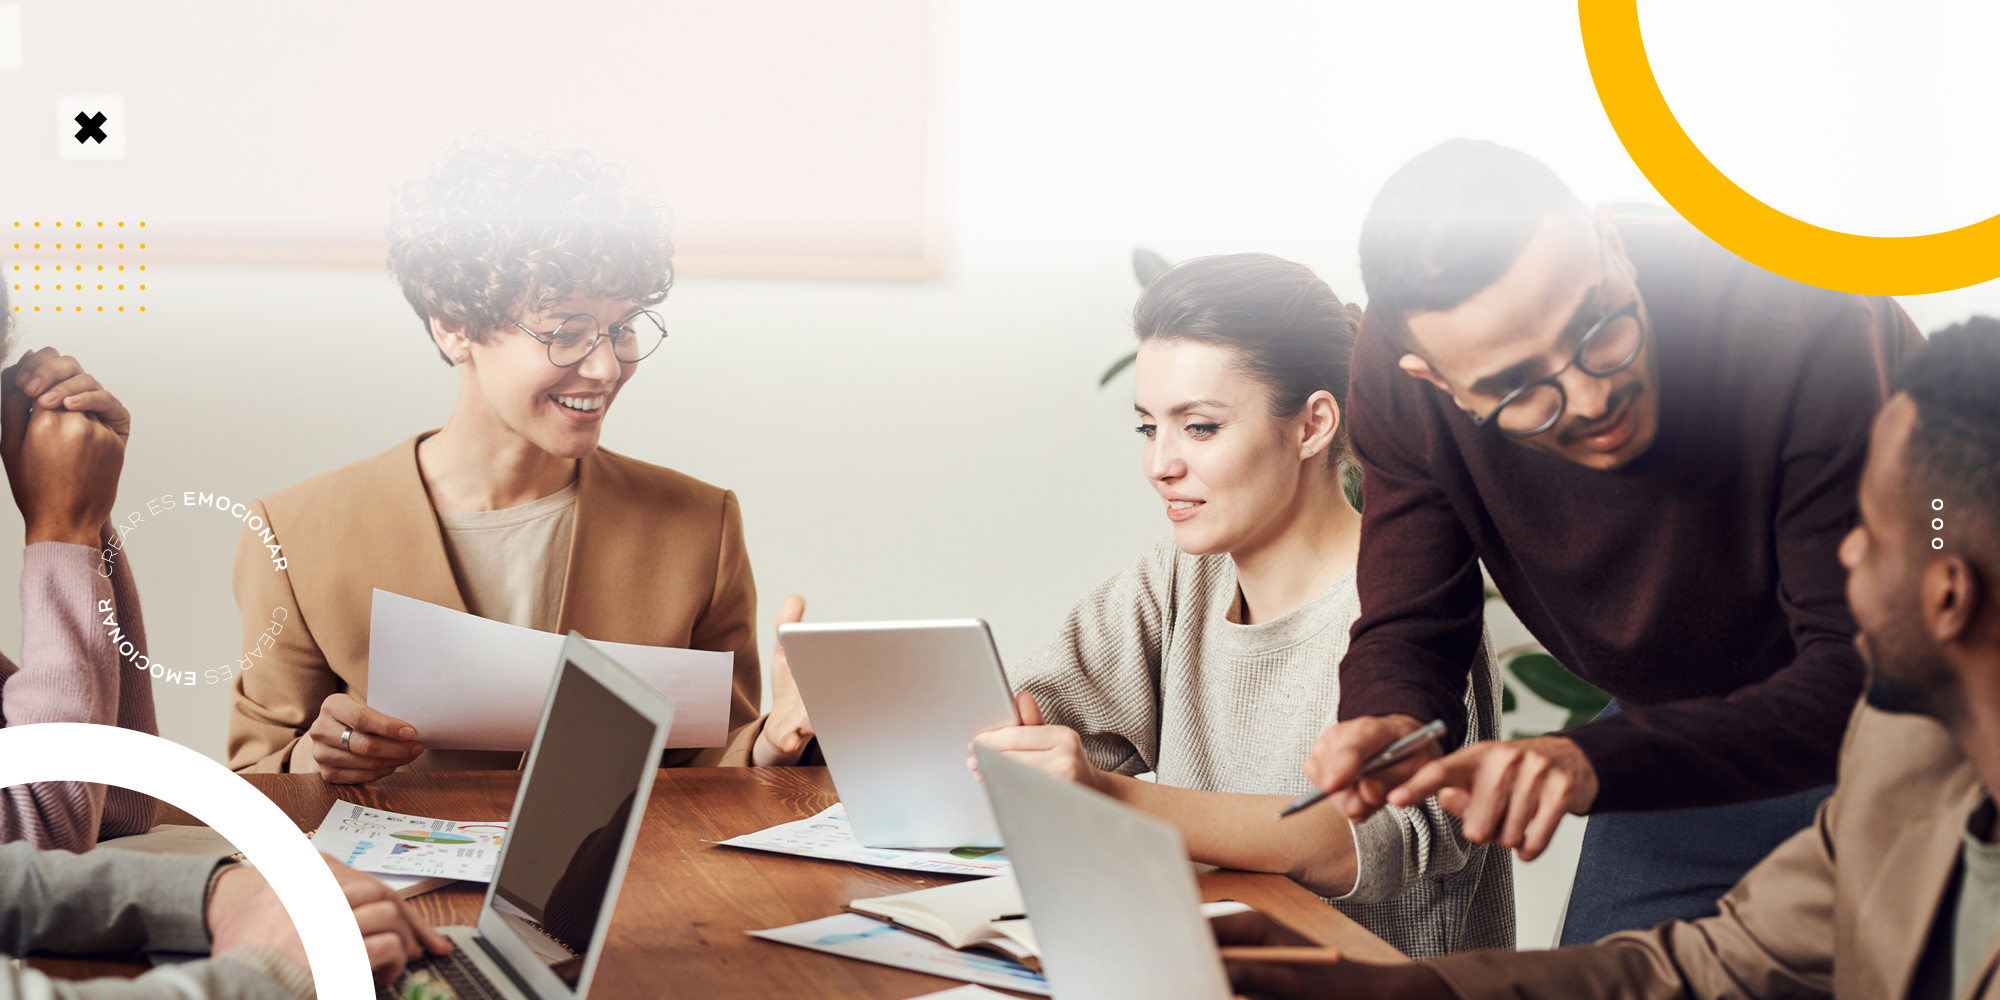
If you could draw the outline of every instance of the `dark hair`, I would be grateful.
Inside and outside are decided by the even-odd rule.
[[[540,309],[575,295],[653,304],[666,298],[674,277],[667,210],[630,188],[621,169],[584,150],[558,150],[481,133],[453,146],[424,178],[404,184],[395,193],[389,228],[389,268],[430,335],[431,317],[465,327],[468,337],[482,343],[487,331],[504,328],[531,305]]]
[[[1375,198],[1362,226],[1359,248],[1361,274],[1370,307],[1391,337],[1408,348],[1406,319],[1411,313],[1450,310],[1493,283],[1505,272],[1550,213],[1565,215],[1588,227],[1589,213],[1550,168],[1528,155],[1490,142],[1453,138],[1417,156],[1392,175]]]
[[[1988,573],[2000,573],[2000,320],[1976,316],[1930,335],[1926,344],[1913,353],[1898,372],[1898,388],[1915,402],[1919,416],[1908,443],[1909,481],[1923,509],[1921,516],[1927,537],[1943,537],[1945,550],[1959,550],[1983,559]],[[1929,531],[1932,517],[1942,517],[1948,529],[1937,532]],[[1944,509],[1933,513],[1933,500],[1942,500]],[[2000,579],[1987,581],[1992,586],[2000,586]]]
[[[1346,458],[1345,401],[1360,309],[1343,303],[1308,267],[1269,254],[1245,253],[1191,258],[1164,271],[1147,286],[1135,306],[1133,321],[1137,340],[1181,339],[1234,349],[1243,372],[1268,388],[1272,412],[1282,420],[1297,414],[1311,396],[1322,389],[1331,393],[1343,415],[1341,431],[1326,460],[1338,470]]]

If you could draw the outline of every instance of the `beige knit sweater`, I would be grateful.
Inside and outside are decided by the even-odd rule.
[[[1179,551],[1170,532],[1070,610],[1056,639],[1008,671],[1014,689],[1032,691],[1049,722],[1076,728],[1094,765],[1123,775],[1152,771],[1164,785],[1234,793],[1297,795],[1313,790],[1300,771],[1315,739],[1337,719],[1340,663],[1360,609],[1353,571],[1307,603],[1272,621],[1246,626],[1232,620],[1239,592],[1229,556],[1189,556]],[[1456,819],[1431,800],[1417,808],[1386,808],[1355,830],[1359,879],[1349,894],[1328,901],[1405,953],[1420,958],[1473,948],[1513,948],[1515,939],[1511,862],[1504,849],[1466,842]],[[1487,647],[1485,669],[1474,670],[1466,697],[1469,741],[1497,736],[1500,685]]]

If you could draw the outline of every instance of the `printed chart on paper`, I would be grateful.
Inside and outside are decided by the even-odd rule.
[[[897,869],[961,875],[991,876],[1011,873],[1011,861],[994,847],[965,847],[943,850],[865,848],[855,837],[842,805],[838,803],[811,817],[718,842],[720,845]]]
[[[388,875],[490,881],[508,828],[506,822],[461,822],[389,812],[343,801],[335,804],[312,836],[314,847],[360,871]]]

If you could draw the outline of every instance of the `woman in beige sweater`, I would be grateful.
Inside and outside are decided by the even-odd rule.
[[[1174,529],[1073,608],[1055,640],[1009,672],[1027,725],[985,733],[978,741],[1054,775],[1084,784],[1176,824],[1196,862],[1288,874],[1406,953],[1419,957],[1515,943],[1511,869],[1504,850],[1469,843],[1437,802],[1383,812],[1355,828],[1335,808],[1317,807],[1280,821],[1273,816],[1292,797],[1312,790],[1300,770],[1315,738],[1337,716],[1340,660],[1360,607],[1354,580],[1361,517],[1344,492],[1343,398],[1358,316],[1304,266],[1259,253],[1185,261],[1153,281],[1135,307],[1137,402],[1147,475]],[[1498,725],[1498,684],[1489,659],[1465,692],[1469,739],[1492,738]]]

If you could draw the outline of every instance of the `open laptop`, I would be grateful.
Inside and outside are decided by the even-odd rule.
[[[1012,696],[986,622],[976,619],[922,621],[784,624],[777,631],[856,838],[863,846],[881,848],[997,847],[1001,842],[989,803],[966,763],[968,743],[977,733],[1018,724]]]
[[[1048,777],[983,746],[975,750],[1041,954],[1041,969],[1055,996],[1127,1000],[1229,1000],[1232,994],[1182,838],[1174,827],[1090,790]]]
[[[673,715],[672,700],[620,665],[573,631],[566,639],[525,767],[501,853],[475,927],[439,927],[456,947],[450,955],[427,957],[411,964],[410,972],[425,968],[447,981],[461,1000],[583,1000],[593,977]],[[401,997],[400,982],[379,997]]]

